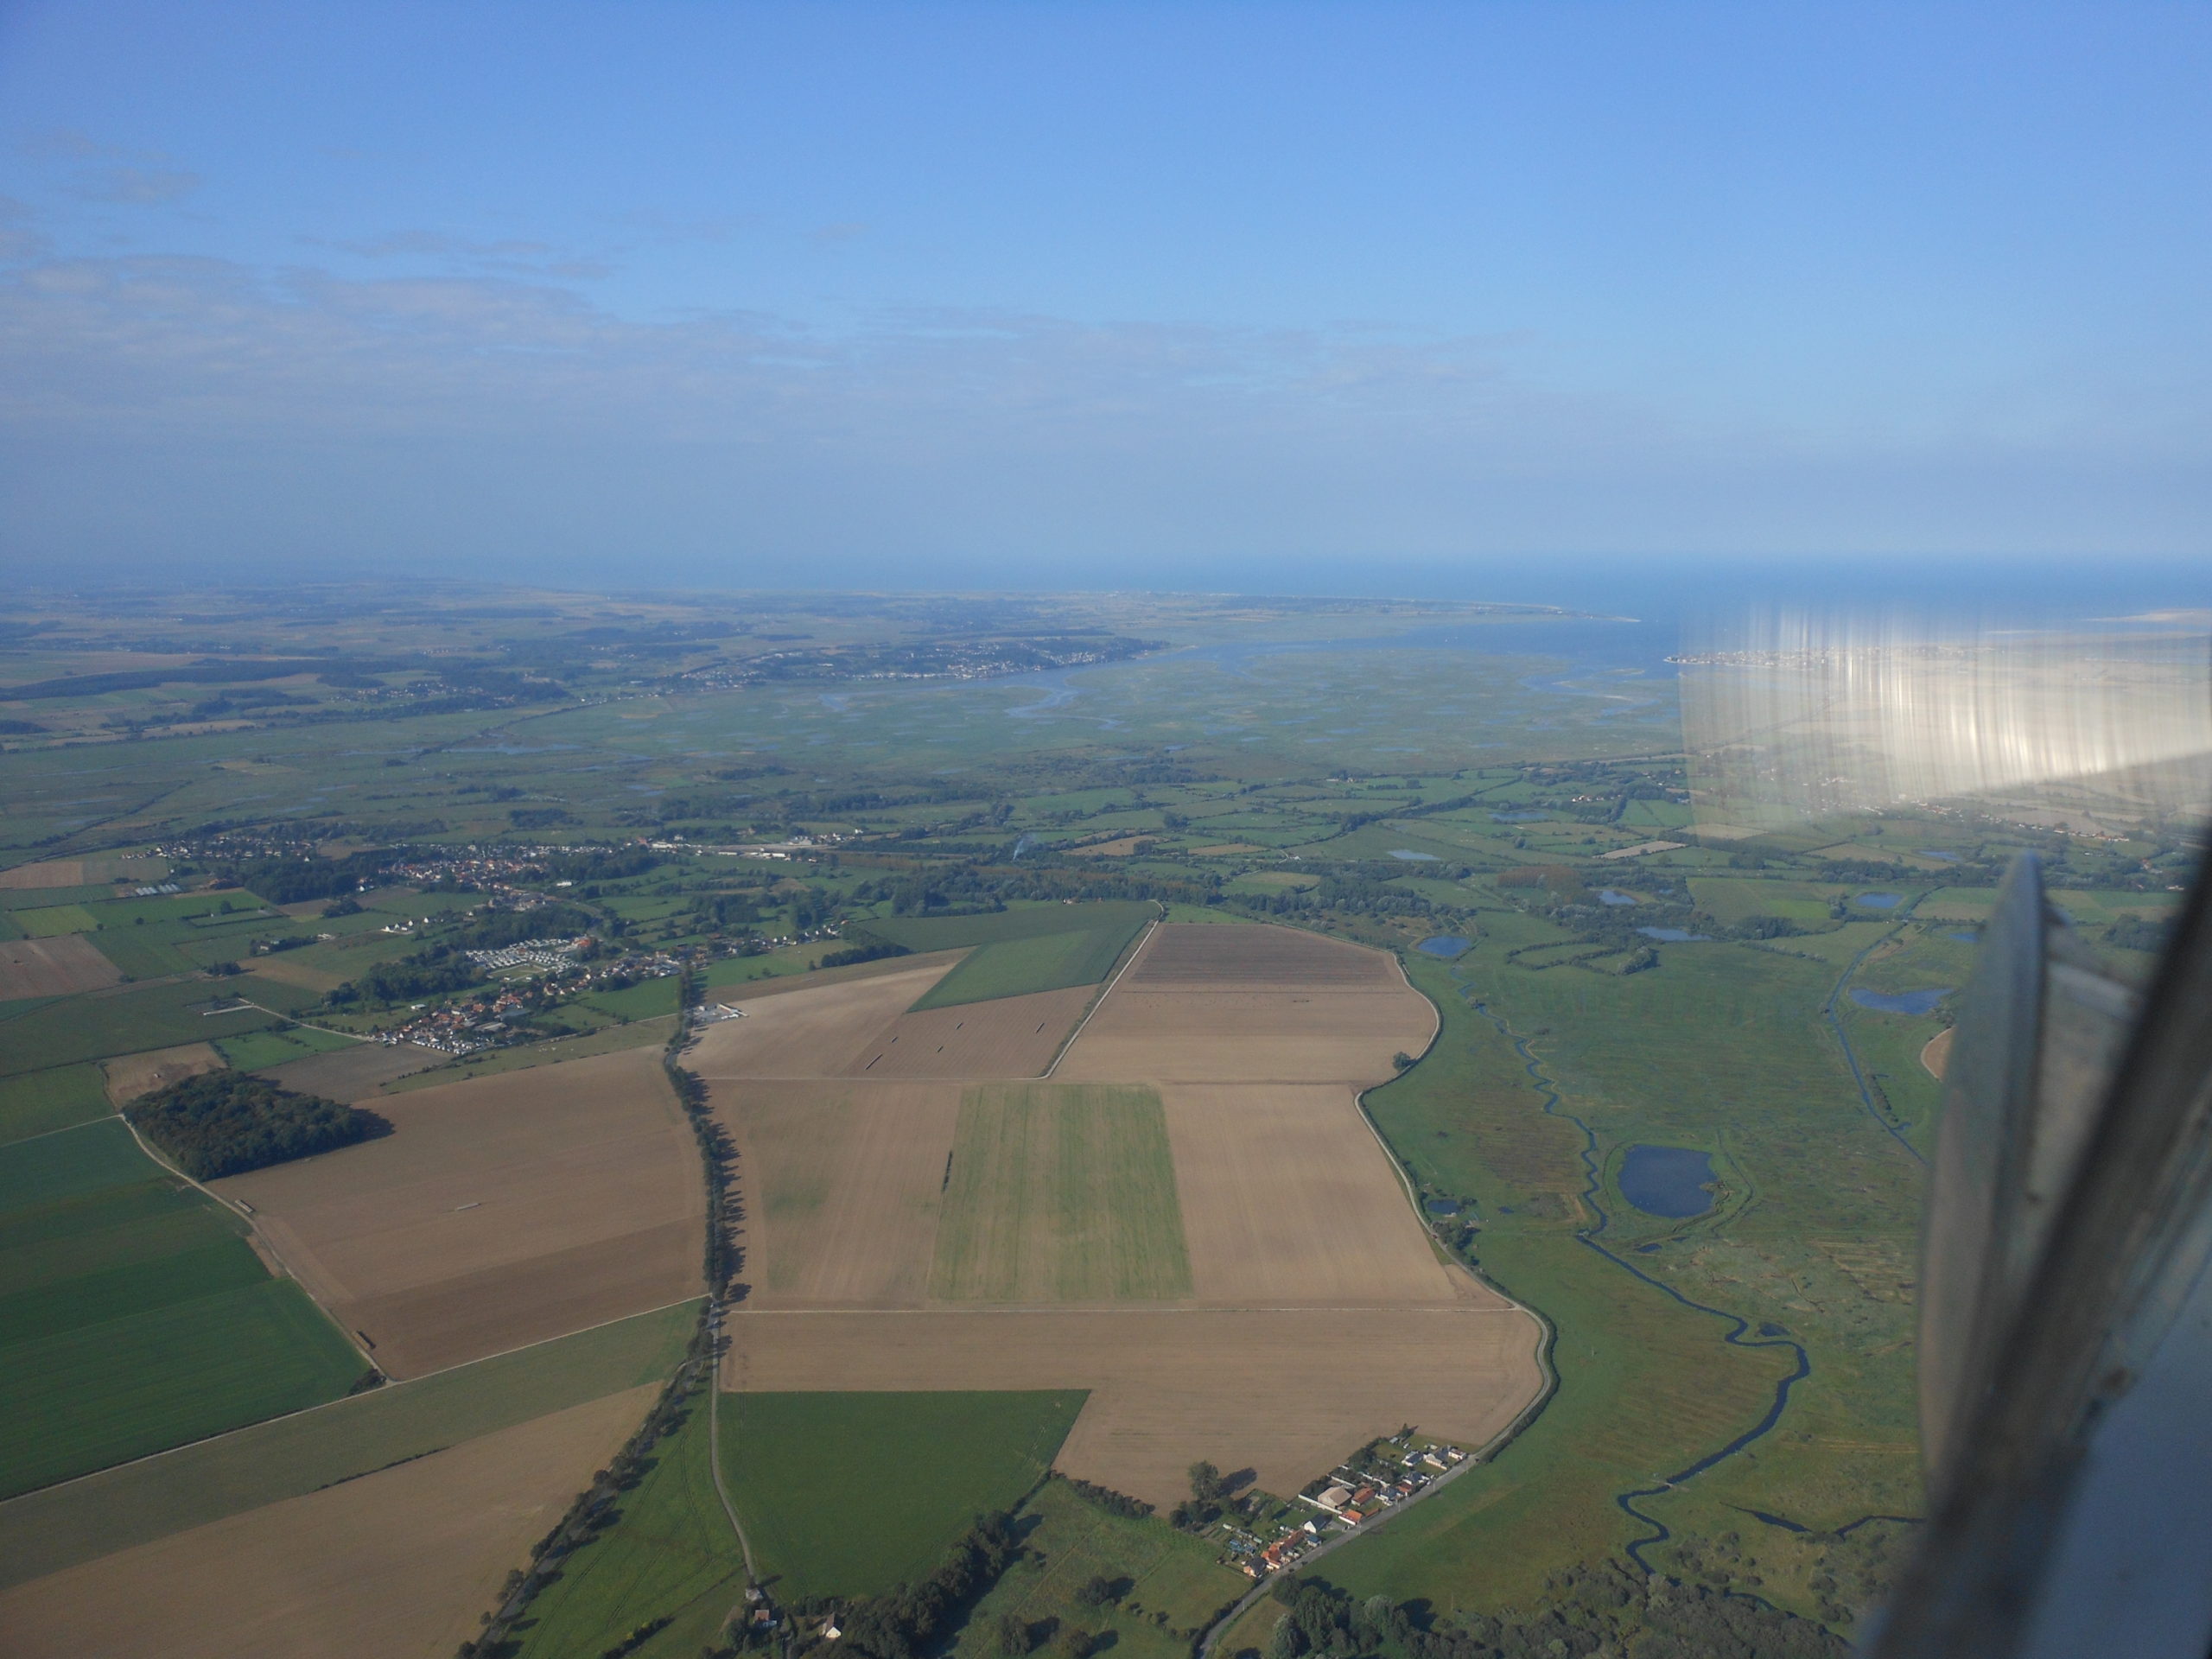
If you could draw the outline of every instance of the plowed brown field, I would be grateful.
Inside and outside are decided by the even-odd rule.
[[[1435,1032],[1435,1010],[1407,984],[1394,961],[1380,953],[1272,926],[1160,925],[1065,1055],[1052,1074],[1060,1080],[1312,1084],[1335,1080],[1367,1086],[1392,1076],[1394,1052],[1421,1052]]]
[[[121,982],[123,974],[82,935],[63,934],[46,938],[0,942],[0,1001],[63,995],[104,988]]]
[[[1486,1305],[1313,1310],[785,1312],[758,1309],[731,1320],[734,1343],[723,1372],[728,1387],[746,1391],[1090,1389],[1091,1395],[1055,1464],[1061,1470],[1167,1507],[1188,1496],[1187,1465],[1201,1457],[1224,1469],[1253,1468],[1262,1489],[1293,1492],[1366,1440],[1411,1422],[1432,1434],[1478,1444],[1503,1429],[1540,1387],[1534,1319],[1493,1297]]]
[[[474,1637],[505,1578],[644,1417],[656,1389],[633,1389],[467,1441],[448,1450],[89,1562],[0,1594],[0,1649],[16,1659],[429,1659]]]
[[[846,1076],[1003,1079],[1033,1077],[1044,1073],[1097,990],[1087,985],[985,1001],[901,1014],[867,1044],[864,1053],[843,1068]]]
[[[48,861],[17,866],[0,873],[0,890],[37,890],[86,885],[87,880],[83,861]]]
[[[280,1086],[352,1104],[375,1097],[382,1084],[440,1064],[448,1058],[441,1052],[411,1044],[366,1042],[330,1052],[313,1055],[270,1068],[262,1074]]]
[[[260,1231],[284,1263],[346,1328],[364,1333],[378,1363],[394,1377],[417,1376],[696,1294],[704,1235],[696,1149],[652,1049],[628,1051],[393,1096],[377,1103],[396,1133],[313,1159],[224,1179],[214,1190],[251,1205]]]

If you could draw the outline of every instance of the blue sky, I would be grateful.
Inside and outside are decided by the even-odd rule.
[[[0,9],[0,543],[30,567],[519,569],[626,581],[1116,583],[1297,568],[1306,587],[1382,569],[1465,580],[1541,561],[2200,560],[2208,522],[2212,10],[2199,6],[1455,3],[291,5],[18,2]]]

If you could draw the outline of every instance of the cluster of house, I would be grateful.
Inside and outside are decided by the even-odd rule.
[[[491,970],[531,964],[556,971],[571,967],[575,954],[592,943],[588,935],[569,938],[533,938],[490,950],[472,950],[466,953],[469,960],[481,969]]]
[[[496,996],[488,1007],[479,1001],[442,1007],[427,1013],[397,1027],[377,1031],[376,1040],[392,1045],[405,1042],[458,1056],[476,1052],[492,1046],[506,1034],[505,1016],[527,1013],[530,1007],[524,998],[511,991]]]
[[[1465,1460],[1467,1453],[1454,1446],[1439,1445],[1429,1447],[1408,1446],[1397,1454],[1400,1473],[1357,1472],[1342,1469],[1317,1493],[1301,1494],[1301,1499],[1323,1513],[1290,1527],[1269,1543],[1243,1535],[1231,1540],[1232,1564],[1255,1580],[1286,1569],[1320,1545],[1326,1535],[1357,1526],[1398,1503],[1409,1500],[1440,1475]]]

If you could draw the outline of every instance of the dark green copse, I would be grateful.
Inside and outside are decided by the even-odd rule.
[[[377,1114],[314,1096],[285,1090],[250,1074],[226,1069],[188,1078],[143,1097],[127,1109],[126,1116],[136,1128],[196,1179],[212,1179],[325,1152],[387,1132],[390,1125]]]

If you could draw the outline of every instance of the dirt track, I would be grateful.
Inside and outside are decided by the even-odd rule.
[[[0,1652],[22,1659],[433,1659],[474,1637],[505,1577],[641,1421],[657,1390],[646,1387],[594,1401],[340,1484],[260,1508],[45,1577],[0,1595]]]
[[[413,1376],[696,1294],[703,1237],[697,1154],[653,1049],[627,1051],[390,1096],[375,1106],[396,1128],[391,1136],[213,1184],[223,1196],[251,1204],[259,1230],[287,1266],[347,1329],[364,1332],[379,1364],[393,1376]]]

